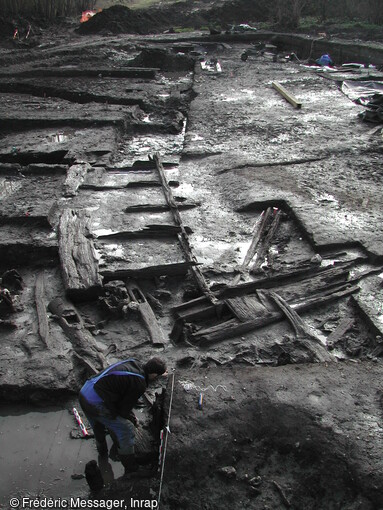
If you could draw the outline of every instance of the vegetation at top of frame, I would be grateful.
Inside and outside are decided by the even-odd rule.
[[[236,13],[241,16],[248,13],[252,19],[242,20],[255,22],[268,20],[282,28],[295,29],[299,27],[301,18],[309,16],[315,17],[321,22],[329,22],[335,19],[340,19],[344,21],[356,21],[370,23],[376,25],[383,25],[383,0],[229,0],[218,7],[214,6],[215,2],[211,1],[212,12],[218,17],[228,12]],[[0,0],[0,13],[5,17],[17,15],[26,17],[35,16],[51,20],[57,17],[78,15],[82,10],[97,8],[107,8],[113,5],[122,5],[132,9],[152,7],[164,7],[174,4],[187,5],[190,12],[197,3],[190,0],[63,0]]]
[[[157,6],[161,4],[162,5],[185,2],[187,0],[116,0],[97,0],[95,7],[97,8],[101,8],[105,9],[117,4],[125,6],[131,9],[141,9],[153,7]]]
[[[25,16],[23,17],[34,16],[49,19],[53,19],[58,17],[75,15],[84,10],[94,8],[95,0],[0,0],[0,11],[4,17],[16,15]]]

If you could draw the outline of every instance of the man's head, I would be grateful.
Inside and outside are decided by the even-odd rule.
[[[166,366],[165,362],[161,359],[157,357],[153,357],[144,365],[144,369],[145,373],[149,380],[152,380],[166,372]]]

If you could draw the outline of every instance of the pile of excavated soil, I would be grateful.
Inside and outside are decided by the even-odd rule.
[[[144,10],[132,10],[127,7],[120,5],[113,6],[95,15],[88,22],[81,24],[77,31],[81,34],[89,34],[102,32],[123,33],[133,33],[144,34],[161,32],[174,26],[198,28],[205,24],[227,24],[265,20],[268,15],[267,3],[263,2],[252,2],[248,0],[234,0],[229,2],[219,2],[208,8],[196,9],[196,2],[183,2],[163,7]]]
[[[166,26],[165,20],[153,15],[151,11],[136,11],[120,5],[115,5],[97,14],[85,23],[82,23],[78,29],[79,34],[90,34],[102,32],[121,33],[129,33],[146,34],[156,32],[163,30]]]

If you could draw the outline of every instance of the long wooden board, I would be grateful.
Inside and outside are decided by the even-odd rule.
[[[59,253],[64,284],[68,296],[74,299],[84,299],[97,296],[101,289],[102,281],[99,271],[99,267],[97,255],[92,241],[88,236],[89,232],[88,227],[90,216],[86,211],[81,210],[65,209],[60,217],[59,224]]]

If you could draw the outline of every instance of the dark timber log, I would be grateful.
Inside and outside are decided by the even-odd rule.
[[[166,204],[140,204],[127,207],[125,210],[126,213],[145,212],[158,212],[169,211],[171,208]],[[200,205],[198,202],[194,202],[190,200],[185,201],[177,203],[178,210],[185,210],[194,208]]]
[[[95,373],[107,367],[107,363],[105,357],[101,350],[97,345],[92,335],[84,326],[82,319],[72,304],[58,296],[50,302],[48,307],[52,314],[54,314],[67,337],[71,343],[77,356],[85,360],[93,373]]]
[[[342,319],[334,331],[329,335],[327,339],[327,343],[329,347],[333,347],[338,341],[342,339],[342,338],[349,329],[351,329],[355,322],[353,318],[346,318]]]
[[[189,334],[189,340],[193,343],[204,346],[254,330],[278,321],[282,320],[284,316],[281,311],[274,311],[255,319],[244,322],[240,322],[235,318],[212,327],[200,330],[194,333]],[[314,297],[307,297],[298,302],[291,304],[295,311],[304,311],[314,307],[318,307],[333,301],[352,294],[359,291],[359,287],[350,287],[347,285],[343,285],[334,290],[333,289],[328,292],[324,292]]]
[[[266,212],[263,211],[258,219],[254,230],[254,234],[253,238],[240,269],[242,271],[246,269],[250,263],[254,256],[256,252],[257,246],[261,237],[266,224],[267,224],[270,214],[271,216],[272,209],[269,207]],[[237,285],[241,278],[241,274],[239,274],[233,279],[232,285]]]
[[[277,210],[271,224],[269,229],[264,239],[261,243],[259,248],[256,252],[257,257],[255,262],[252,268],[252,272],[258,270],[261,266],[263,262],[271,244],[273,238],[278,228],[280,220],[281,214],[281,210]]]
[[[320,362],[329,361],[333,359],[320,340],[309,327],[292,307],[282,298],[274,292],[270,292],[270,296],[274,302],[280,309],[289,321],[294,329],[297,341],[306,348],[307,351],[311,353],[313,359]]]
[[[48,318],[46,312],[46,305],[45,282],[45,274],[43,270],[36,276],[35,291],[35,300],[38,319],[38,327],[39,335],[45,346],[49,348],[51,346],[50,337]]]
[[[86,211],[80,210],[65,209],[61,216],[59,223],[59,252],[64,283],[67,295],[74,299],[87,299],[96,297],[99,293],[101,289],[102,280],[99,272],[98,261],[92,240],[87,237],[89,234],[88,225],[90,217]]]
[[[263,305],[255,295],[247,296],[231,298],[226,301],[227,305],[231,310],[237,319],[241,322],[245,322],[251,320],[255,317],[265,316],[269,313],[269,309]]]
[[[102,240],[115,239],[124,239],[147,238],[174,237],[181,232],[181,228],[174,225],[163,225],[148,225],[144,228],[140,230],[132,231],[124,231],[116,232],[109,234],[101,235],[96,238]],[[185,228],[190,232],[192,230],[188,227]]]
[[[129,296],[133,302],[137,303],[137,308],[141,315],[143,321],[148,331],[153,345],[158,346],[162,346],[168,343],[159,324],[151,307],[147,301],[143,293],[139,287],[135,282],[131,280],[127,280],[126,285],[128,292]]]
[[[218,298],[222,299],[249,294],[259,289],[275,288],[319,277],[326,281],[338,278],[346,277],[353,262],[346,262],[330,268],[319,268],[315,266],[304,264],[302,268],[295,269],[291,271],[268,277],[261,277],[253,281],[226,287],[216,293]]]
[[[114,280],[124,280],[128,278],[148,278],[156,276],[168,275],[172,276],[179,275],[185,275],[188,271],[190,267],[190,263],[186,262],[165,264],[134,269],[109,270],[100,272],[105,283]]]
[[[159,155],[155,154],[153,159],[154,159],[160,178],[167,203],[170,208],[174,218],[175,223],[181,228],[181,233],[177,236],[186,258],[191,263],[196,265],[191,265],[191,270],[202,293],[214,304],[218,301],[210,289],[200,268],[197,260],[194,254],[189,241],[189,237],[184,225],[178,209],[179,204],[176,203],[171,189],[168,183]]]

